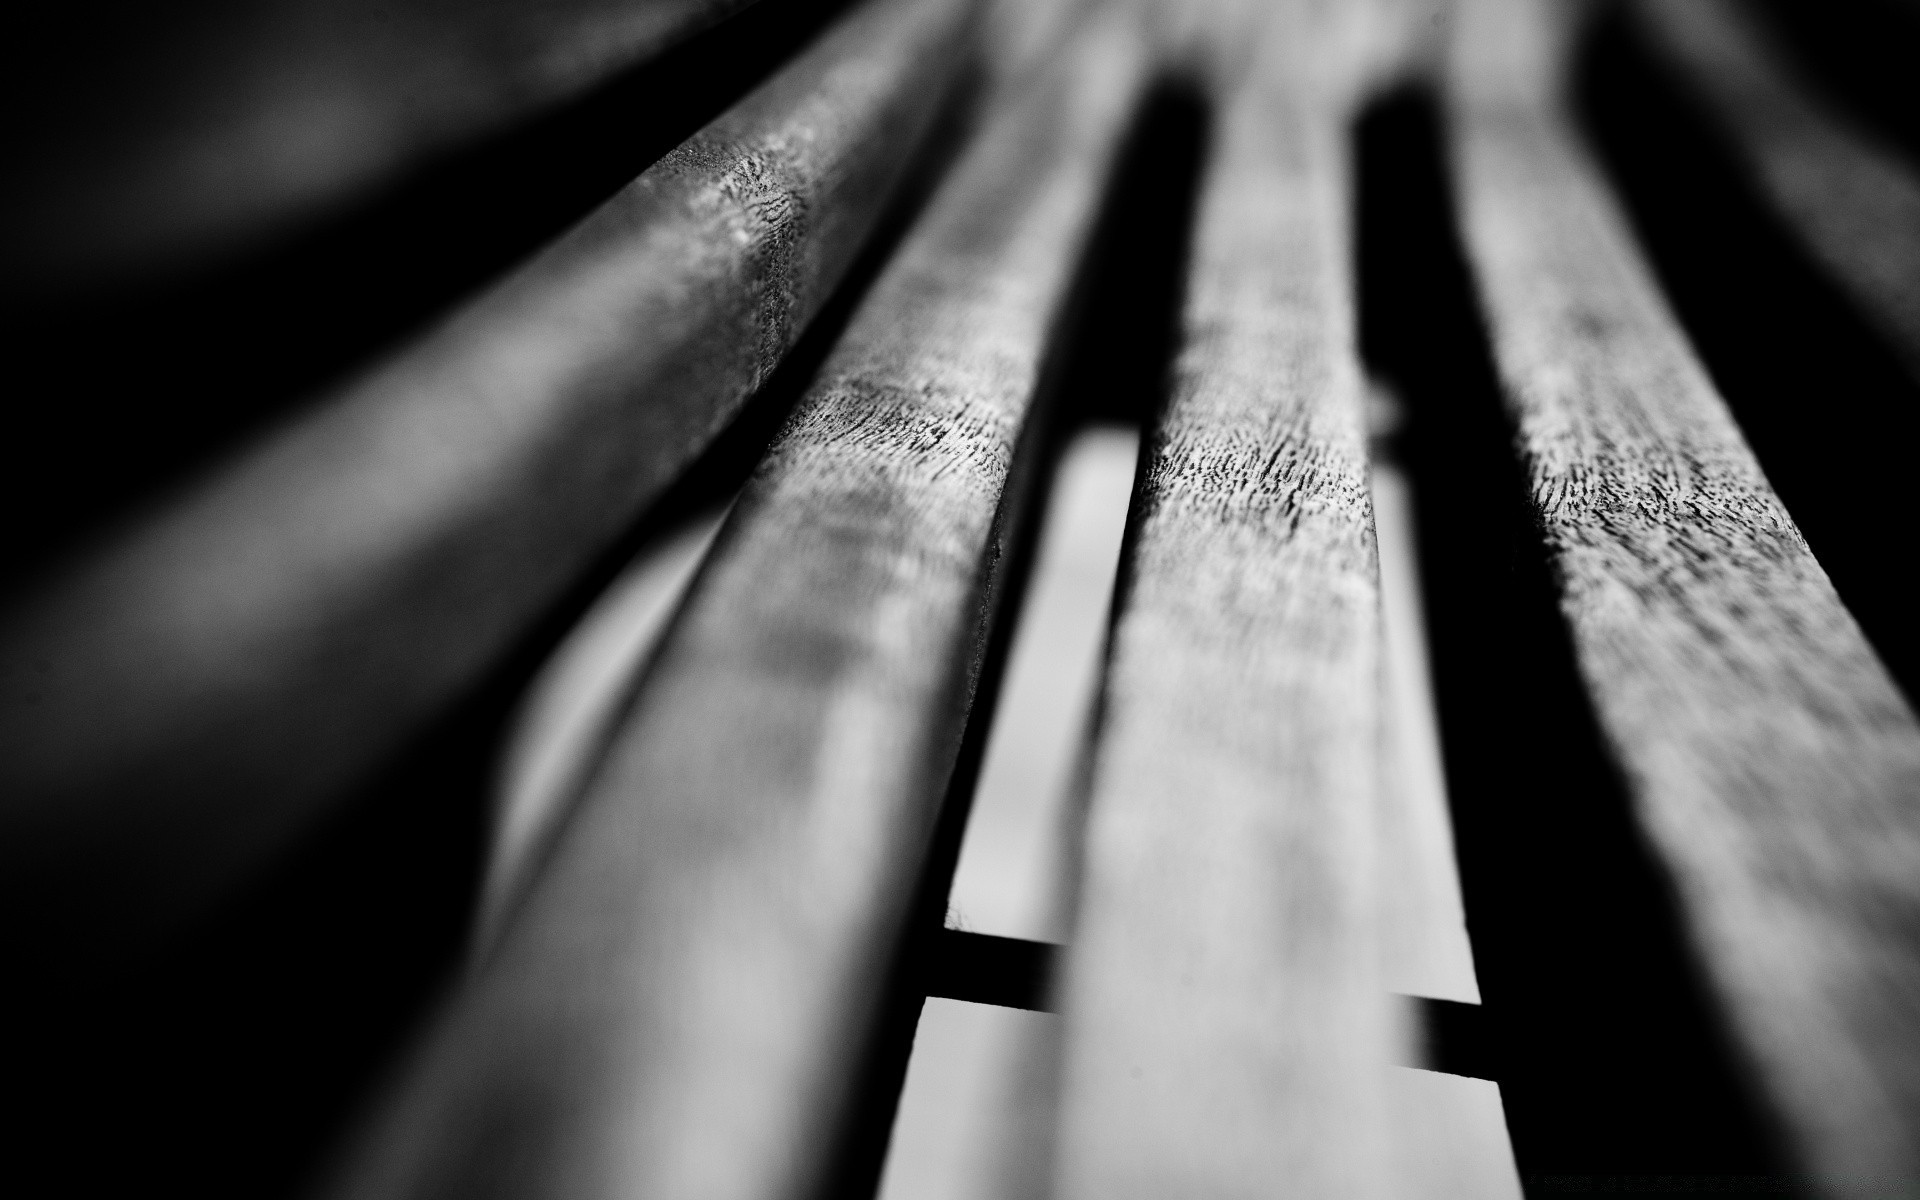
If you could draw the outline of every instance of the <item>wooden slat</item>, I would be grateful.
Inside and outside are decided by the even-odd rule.
[[[1055,1014],[929,997],[921,1014],[877,1200],[1009,1200],[1044,1195],[1059,1026]]]
[[[541,255],[420,341],[255,444],[156,511],[83,554],[0,616],[0,875],[10,901],[37,915],[7,932],[53,960],[110,964],[157,941],[257,869],[487,670],[516,637],[695,455],[773,369],[854,257],[965,59],[970,0],[881,0],[856,12],[793,64],[650,170]]]
[[[1702,0],[1681,4],[1639,2],[1633,10],[1655,44],[1674,59],[1727,133],[1761,191],[1902,359],[1911,377],[1920,382],[1920,175],[1898,150],[1847,124],[1791,73],[1747,11],[1724,0]]]
[[[338,1184],[339,1195],[753,1197],[818,1195],[959,743],[1013,514],[1002,496],[1104,182],[1142,85],[1141,54],[1118,26],[1102,25],[985,130],[873,291],[736,505],[605,762],[489,964],[446,1012]]]
[[[498,0],[446,5],[423,0],[274,0],[226,5],[188,2],[156,9],[46,18],[22,37],[35,49],[9,73],[38,118],[16,145],[1,244],[13,288],[28,280],[71,285],[79,278],[124,275],[192,256],[216,257],[275,228],[339,203],[459,145],[512,126],[634,65],[646,62],[752,0],[567,0],[531,5]]]
[[[1497,363],[1584,678],[1630,791],[1635,815],[1676,889],[1685,929],[1743,1054],[1818,1187],[1834,1194],[1880,1194],[1887,1182],[1920,1176],[1920,729],[1769,486],[1654,285],[1601,178],[1558,107],[1560,63],[1551,8],[1519,0],[1480,0],[1468,6],[1450,79],[1462,232],[1487,313]]]
[[[1490,1081],[1411,1068],[1396,1068],[1389,1073],[1387,1092],[1393,1119],[1395,1145],[1392,1160],[1397,1200],[1521,1200],[1522,1190],[1508,1142],[1499,1086]]]
[[[1064,1198],[1384,1195],[1390,1134],[1384,1086],[1394,1027],[1379,980],[1373,872],[1380,697],[1380,619],[1360,375],[1354,349],[1341,43],[1302,6],[1277,6],[1251,79],[1221,111],[1203,180],[1174,393],[1142,464],[1092,773],[1084,880],[1063,1005],[1066,1043],[1055,1190]]]

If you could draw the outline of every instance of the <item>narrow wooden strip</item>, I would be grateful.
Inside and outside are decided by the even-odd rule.
[[[707,442],[778,362],[853,258],[964,60],[971,0],[882,0],[855,13],[807,54],[646,173],[544,253],[395,358],[240,454],[183,494],[72,563],[0,618],[0,866],[7,897],[35,920],[9,923],[8,939],[36,939],[31,955],[109,964],[160,939],[279,850],[483,672]]]
[[[1900,152],[1845,122],[1795,77],[1749,14],[1727,0],[1702,0],[1681,4],[1639,2],[1632,9],[1655,45],[1677,62],[1735,145],[1761,191],[1902,359],[1913,379],[1920,382],[1920,176]]]
[[[1832,1194],[1878,1194],[1889,1182],[1920,1176],[1920,729],[1767,483],[1633,247],[1623,219],[1561,112],[1549,8],[1519,0],[1481,0],[1469,6],[1450,83],[1464,240],[1481,289],[1499,367],[1582,671],[1648,839],[1675,885],[1686,929],[1731,1029],[1805,1168]]]
[[[1141,53],[1117,28],[1106,24],[991,124],[864,304],[853,325],[738,501],[605,762],[487,968],[454,1000],[341,1178],[335,1194],[356,1196],[745,1197],[818,1195],[958,747],[1009,527],[1002,493],[1101,191],[1142,84]]]
[[[1222,113],[1203,184],[1174,394],[1141,468],[1092,774],[1084,885],[1067,971],[1065,1060],[1056,1185],[1063,1198],[1384,1195],[1390,1132],[1383,1085],[1394,1029],[1379,979],[1373,875],[1380,623],[1360,376],[1355,356],[1344,156],[1346,122],[1332,46],[1296,6],[1280,10],[1252,76]]]
[[[14,71],[11,86],[32,89],[37,127],[17,146],[1,244],[12,275],[70,285],[81,277],[127,274],[192,255],[215,256],[280,225],[348,199],[451,148],[506,129],[668,49],[753,0],[562,0],[531,6],[500,0],[447,5],[420,0],[265,0],[243,5],[166,5],[163,16],[121,11],[87,20],[46,19],[56,40]]]

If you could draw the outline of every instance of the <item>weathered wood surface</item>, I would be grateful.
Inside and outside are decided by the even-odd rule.
[[[1003,494],[1097,204],[1143,82],[1143,57],[1125,28],[1104,23],[987,126],[880,280],[737,503],[599,772],[487,966],[457,996],[338,1181],[334,1195],[747,1197],[817,1195],[959,745],[1012,517]]]
[[[970,0],[884,0],[857,11],[766,84],[667,157],[538,257],[400,354],[257,443],[163,506],[80,555],[0,616],[0,870],[8,903],[37,920],[9,923],[8,940],[31,955],[106,966],[155,943],[258,868],[467,687],[693,457],[773,369],[858,251],[966,58]]]
[[[1878,1196],[1889,1181],[1920,1179],[1920,728],[1776,498],[1638,256],[1621,215],[1558,105],[1560,63],[1550,9],[1520,0],[1479,0],[1467,6],[1449,82],[1462,232],[1488,318],[1496,358],[1583,675],[1649,841],[1675,885],[1684,926],[1736,1041],[1819,1191]]]
[[[1678,4],[1642,1],[1631,8],[1653,45],[1668,56],[1729,137],[1758,188],[1902,360],[1912,377],[1920,382],[1920,175],[1902,153],[1842,119],[1787,67],[1751,14],[1727,0],[1707,0]]]
[[[1345,157],[1347,112],[1338,46],[1316,37],[1308,6],[1278,6],[1260,41],[1265,48],[1220,113],[1202,183],[1180,351],[1168,411],[1149,437],[1133,513],[1091,775],[1083,886],[1062,1005],[1066,1040],[1054,1190],[1063,1198],[1386,1195],[1391,1132],[1383,1087],[1394,1027],[1380,983],[1373,875],[1380,695],[1380,622],[1360,370],[1355,356]]]
[[[1,243],[10,288],[41,279],[56,286],[218,256],[268,232],[353,197],[460,144],[511,126],[662,52],[752,0],[562,0],[530,6],[505,1],[445,5],[423,0],[271,0],[243,5],[189,3],[112,11],[89,21],[44,17],[17,31],[23,53],[9,83],[46,89],[27,98],[36,117],[13,145]]]

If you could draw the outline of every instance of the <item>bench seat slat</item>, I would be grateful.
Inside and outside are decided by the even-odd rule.
[[[739,499],[601,767],[487,964],[457,997],[340,1184],[339,1195],[764,1197],[818,1194],[957,751],[997,590],[1018,447],[1106,180],[1144,82],[1143,57],[1129,35],[1104,23],[985,129],[886,271]]]
[[[537,257],[385,363],[231,459],[179,496],[78,557],[0,616],[0,878],[45,917],[40,955],[106,964],[154,945],[250,875],[470,686],[712,438],[777,364],[854,258],[966,59],[971,0],[883,0],[857,11],[775,77],[653,167]]]
[[[1498,370],[1561,591],[1560,603],[1599,722],[1622,769],[1638,822],[1675,886],[1684,927],[1745,1059],[1755,1070],[1803,1168],[1837,1195],[1920,1174],[1920,873],[1920,728],[1770,487],[1636,252],[1625,222],[1555,99],[1559,67],[1544,6],[1483,0],[1470,6],[1450,81],[1462,234],[1486,311]]]
[[[1294,8],[1272,22],[1248,82],[1229,89],[1203,174],[1180,349],[1168,409],[1150,436],[1131,521],[1091,777],[1084,879],[1062,1001],[1065,1043],[1056,1191],[1070,1200],[1171,1196],[1384,1195],[1391,1134],[1384,1085],[1393,1027],[1380,982],[1372,872],[1380,697],[1380,617],[1360,373],[1355,356],[1344,156],[1346,111],[1320,83]]]

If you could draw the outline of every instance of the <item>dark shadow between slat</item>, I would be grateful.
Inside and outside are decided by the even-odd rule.
[[[1498,1074],[1490,1044],[1485,1006],[1426,997],[1404,996],[1399,998],[1407,1005],[1413,1026],[1417,1061],[1406,1064],[1438,1072],[1497,1081]]]
[[[993,607],[980,648],[981,665],[961,745],[916,895],[914,910],[896,956],[884,1011],[862,1065],[861,1094],[843,1138],[832,1196],[871,1196],[878,1185],[920,1012],[928,994],[946,994],[939,978],[948,968],[947,901],[1041,524],[1048,481],[1073,431],[1099,420],[1140,420],[1159,406],[1173,343],[1208,115],[1197,93],[1172,83],[1155,88],[1143,105],[1117,166],[1075,287],[1065,326],[1052,344],[1035,408],[1015,458],[1001,505],[1003,558],[997,563]]]
[[[1749,186],[1730,149],[1622,19],[1600,23],[1582,55],[1578,81],[1581,112],[1673,306],[1776,491],[1875,649],[1910,701],[1920,696],[1920,630],[1913,619],[1906,550],[1917,511],[1912,466],[1920,440],[1920,385],[1804,251],[1789,230]]]
[[[1920,103],[1916,103],[1914,84],[1915,61],[1920,58],[1920,7],[1904,0],[1826,0],[1816,5],[1800,0],[1757,0],[1753,7],[1773,28],[1776,43],[1788,54],[1804,76],[1858,122],[1901,149],[1910,163],[1920,167]]]
[[[946,929],[936,933],[925,984],[929,996],[1036,1011],[1052,1011],[1049,995],[1058,946],[1050,943]]]
[[[735,494],[839,337],[868,288],[920,211],[971,127],[974,87],[962,85],[861,256],[776,373],[692,467],[532,628],[480,688],[402,752],[356,799],[183,948],[134,979],[110,981],[24,1014],[35,1035],[8,1071],[16,1086],[39,1098],[19,1142],[25,1172],[45,1170],[77,1191],[100,1195],[152,1189],[156,1182],[191,1179],[195,1195],[252,1198],[296,1194],[298,1187],[457,967],[468,938],[485,846],[488,800],[505,727],[534,674],[612,579],[639,551]]]
[[[1402,453],[1416,492],[1418,546],[1440,727],[1469,930],[1485,1002],[1478,1073],[1490,1072],[1501,1084],[1515,1155],[1531,1195],[1551,1191],[1545,1177],[1572,1174],[1750,1175],[1771,1170],[1766,1144],[1678,938],[1671,892],[1632,823],[1622,782],[1603,745],[1577,671],[1468,274],[1456,237],[1438,120],[1428,97],[1403,91],[1372,106],[1357,125],[1359,318],[1363,356],[1407,404]]]
[[[551,240],[744,95],[812,40],[850,0],[766,0],[543,117],[443,159],[424,163],[394,186],[230,260],[116,290],[6,297],[1,314],[13,396],[0,471],[0,511],[9,551],[0,565],[0,581],[16,578],[71,538],[212,457],[247,432],[396,344]]]

